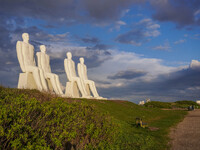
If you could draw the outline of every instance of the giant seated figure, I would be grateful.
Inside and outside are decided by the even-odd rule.
[[[65,94],[67,97],[71,97],[76,98],[80,97],[80,94],[78,93],[81,93],[82,98],[89,98],[88,94],[87,93],[84,85],[81,81],[79,77],[77,77],[75,69],[75,64],[73,60],[72,61],[72,56],[71,52],[66,53],[67,59],[64,60],[64,64],[65,70],[67,76],[68,82],[66,84],[66,90]]]
[[[91,95],[90,92],[91,91],[94,97],[94,98],[99,99],[106,99],[104,98],[99,96],[98,91],[97,93],[96,87],[94,81],[88,79],[87,72],[87,67],[84,63],[84,58],[82,57],[78,60],[80,60],[80,64],[79,62],[77,66],[78,70],[78,74],[82,82],[83,82],[86,89],[88,95]]]
[[[34,55],[34,47],[29,42],[29,37],[28,33],[23,33],[22,36],[23,41],[17,41],[16,48],[17,52],[17,56],[20,66],[21,69],[23,73],[20,73],[19,78],[18,84],[18,88],[31,89],[37,89],[41,91],[43,90],[48,91],[47,85],[45,80],[43,71],[36,66]]]
[[[53,88],[53,90],[56,94],[60,95],[64,95],[63,94],[61,87],[61,86],[58,75],[55,74],[51,72],[50,62],[50,58],[49,57],[46,53],[46,49],[45,45],[41,45],[40,47],[40,51],[42,52],[38,52],[36,53],[38,62],[38,67],[43,70],[45,79],[46,79],[48,84],[47,84],[49,89]],[[50,80],[50,84],[49,82]]]

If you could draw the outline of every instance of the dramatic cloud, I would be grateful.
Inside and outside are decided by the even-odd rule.
[[[133,25],[133,29],[125,33],[119,35],[115,40],[120,43],[129,44],[131,44],[137,46],[141,46],[142,44],[151,40],[151,38],[156,37],[160,35],[160,33],[158,29],[160,28],[160,25],[155,23],[150,19],[144,19]]]
[[[86,23],[90,23],[98,25],[106,25],[111,23],[114,24],[114,28],[111,28],[112,31],[114,29],[119,30],[121,26],[127,24],[120,20],[129,10],[133,6],[142,5],[149,2],[155,12],[153,15],[153,19],[160,21],[170,21],[182,26],[196,25],[200,25],[200,8],[199,10],[200,3],[198,0],[194,0],[190,1],[186,0],[149,0],[151,1],[143,0],[57,0],[56,2],[53,0],[43,0],[39,1],[31,0],[16,0],[18,1],[10,0],[0,0],[0,14],[2,14],[8,18],[21,18],[23,20],[25,18],[32,18],[42,20],[49,23],[45,26],[51,28],[55,25],[65,24]],[[22,24],[20,20],[17,24]]]
[[[35,53],[39,51],[39,45],[44,44],[47,48],[47,53],[50,57],[50,61],[52,72],[58,74],[63,85],[65,85],[67,80],[64,68],[64,60],[66,57],[66,52],[71,52],[76,65],[79,63],[79,58],[84,56],[88,71],[88,78],[95,81],[99,92],[103,97],[126,99],[136,102],[148,98],[154,100],[171,101],[185,99],[196,99],[200,97],[199,93],[200,89],[199,76],[200,61],[196,60],[192,60],[190,66],[171,67],[163,64],[168,64],[167,59],[163,61],[155,58],[146,58],[152,56],[158,52],[152,51],[153,55],[144,52],[146,47],[142,47],[143,44],[155,38],[156,43],[160,32],[160,25],[155,21],[168,22],[174,22],[180,27],[190,27],[200,25],[200,2],[197,0],[153,0],[149,1],[145,0],[56,0],[42,0],[38,1],[34,0],[0,0],[0,84],[12,87],[17,87],[18,76],[21,71],[17,58],[16,51],[16,42],[21,39],[21,34],[25,32],[30,33],[30,42],[35,48]],[[199,39],[199,34],[191,35],[190,31],[187,31],[183,38],[174,42],[170,47],[169,41],[159,44],[153,43],[154,46],[151,45],[147,46],[155,50],[169,51],[177,44],[184,43],[187,36],[192,40]],[[118,49],[123,44],[132,44],[123,47],[125,51],[132,51],[131,45],[137,46],[141,46],[141,52],[147,57],[131,52],[125,52]],[[149,4],[153,7],[153,18],[140,19],[145,17],[145,14],[151,14],[152,10],[146,9],[145,2]],[[162,24],[162,30],[169,29],[168,25]],[[118,42],[114,50],[113,41]],[[167,39],[167,33],[161,37]],[[188,64],[188,60],[184,60],[184,65]],[[172,39],[178,39],[181,38],[177,36]],[[198,33],[195,29],[193,33]]]
[[[27,17],[44,20],[47,21],[52,24],[53,21],[56,24],[64,23],[71,24],[78,22],[93,22],[94,24],[99,23],[111,22],[111,21],[115,20],[117,21],[124,13],[124,12],[127,8],[128,7],[133,4],[137,4],[142,2],[144,1],[134,0],[108,0],[110,1],[104,0],[100,0],[102,1],[96,0],[57,0],[56,2],[53,0],[44,0],[38,1],[32,0],[26,1],[28,0],[19,0],[15,1],[11,0],[1,0],[0,11],[0,13],[3,13],[9,16]]]
[[[150,2],[153,7],[155,11],[155,14],[153,14],[153,18],[156,20],[163,21],[170,21],[175,23],[179,26],[185,26],[196,25],[200,25],[199,9],[200,5],[200,1],[198,0],[191,0],[193,1],[187,0],[151,0]]]
[[[129,70],[125,71],[121,71],[116,74],[112,76],[108,76],[108,79],[131,79],[139,77],[146,75],[146,72],[142,71],[132,70]]]
[[[121,52],[114,50],[109,50],[110,54],[111,52],[111,57],[105,61],[99,66],[95,68],[91,68],[90,73],[90,77],[91,75],[92,79],[97,80],[101,79],[103,81],[113,83],[108,85],[106,84],[98,84],[98,87],[105,88],[109,88],[117,86],[122,86],[122,85],[127,83],[127,81],[120,80],[114,79],[110,79],[110,77],[115,77],[116,79],[116,74],[118,78],[125,79],[126,77],[126,72],[127,74],[127,78],[129,75],[129,79],[126,80],[141,80],[150,81],[155,78],[160,74],[170,73],[169,72],[175,69],[176,68],[161,65],[162,61],[158,59],[144,58],[141,56],[134,53],[122,52]],[[121,72],[123,73],[118,73]],[[138,72],[140,73],[135,73]]]
[[[200,73],[200,68],[195,68],[187,67],[189,68],[175,70],[171,72],[157,76],[157,77],[149,81],[142,80],[124,81],[125,84],[121,84],[120,86],[116,86],[111,88],[102,89],[102,93],[108,96],[108,93],[113,93],[113,97],[118,98],[122,98],[127,96],[127,99],[129,99],[135,102],[141,100],[143,100],[147,98],[151,98],[153,100],[167,101],[184,100],[194,100],[199,98],[200,94],[199,92],[200,88],[200,83],[199,79]],[[123,96],[121,96],[122,94],[123,92]]]
[[[78,40],[79,38],[82,42],[86,43],[90,43],[95,44],[100,42],[100,40],[98,38],[89,36],[87,36],[82,38],[78,37]]]
[[[112,46],[104,44],[97,44],[92,47],[87,47],[88,50],[105,50],[110,49]],[[109,54],[108,50],[107,52],[106,50],[107,53],[108,54]]]
[[[85,8],[87,12],[91,17],[96,19],[99,20],[109,21],[112,20],[118,20],[119,17],[123,15],[125,9],[126,10],[130,5],[144,2],[144,0],[125,0],[127,1],[121,0],[100,0],[102,1],[96,0],[84,0],[83,3],[84,1]]]
[[[21,34],[25,32],[29,33],[31,37],[30,36],[30,40],[39,42],[39,41],[56,42],[61,42],[65,41],[65,43],[69,35],[69,33],[59,34],[50,34],[42,30],[35,26],[31,26],[33,27],[25,28],[18,28],[11,34],[12,40],[12,41],[16,42],[17,39],[21,38]]]
[[[192,60],[190,66],[191,69],[200,69],[200,62],[197,60]]]

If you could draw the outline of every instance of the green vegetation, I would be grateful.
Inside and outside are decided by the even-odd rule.
[[[64,101],[64,99],[57,97],[49,98],[51,95],[39,93],[38,91],[7,89],[1,87],[0,92],[0,149],[31,149],[35,150],[42,149],[72,149],[70,148],[79,149],[95,149],[114,148],[112,145],[116,130],[112,120],[108,115],[102,114],[95,110],[93,106],[88,105],[87,103],[81,102],[76,102]],[[35,98],[32,99],[33,95],[40,96],[43,101],[39,101]],[[26,93],[32,93],[29,95]],[[22,94],[23,92],[27,94]]]
[[[150,101],[152,102],[145,103],[146,108],[147,107],[158,108],[173,109],[186,109],[189,107],[187,106],[192,106],[192,105],[196,107],[194,108],[200,108],[200,105],[193,101],[184,101],[168,102],[164,102],[154,101]]]
[[[36,90],[24,90],[12,89],[0,87],[0,149],[94,149],[135,150],[150,150],[148,149],[159,150],[168,149],[169,137],[168,139],[169,128],[181,121],[187,112],[182,110],[162,110],[159,108],[154,108],[139,106],[131,102],[125,101],[109,101],[99,100],[77,99],[60,98],[47,93],[41,93]],[[144,122],[148,123],[149,129],[136,127],[135,122],[136,117],[142,118]]]

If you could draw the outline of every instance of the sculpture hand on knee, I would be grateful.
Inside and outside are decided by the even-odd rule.
[[[41,45],[40,48],[41,52],[37,52],[38,65],[38,66],[43,72],[44,76],[48,83],[49,80],[51,84],[48,84],[49,91],[52,86],[54,92],[59,95],[63,95],[62,88],[61,90],[61,85],[59,79],[59,77],[55,74],[51,73],[50,60],[49,56],[46,53],[46,49],[45,45]]]
[[[20,74],[18,84],[18,88],[27,88],[31,89],[35,88],[41,91],[43,90],[47,90],[46,85],[47,84],[41,82],[44,81],[44,76],[40,72],[36,66],[34,55],[34,47],[29,42],[29,37],[28,33],[23,33],[22,36],[23,41],[17,41],[16,47],[18,62],[19,60],[20,67],[23,73],[24,74]],[[33,81],[30,81],[31,80]]]

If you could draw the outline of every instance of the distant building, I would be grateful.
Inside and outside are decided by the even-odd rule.
[[[145,101],[141,101],[140,100],[139,105],[144,105],[145,103]]]
[[[196,103],[200,105],[200,100],[197,100]]]
[[[147,98],[146,100],[146,104],[147,103],[151,101],[150,98]]]

